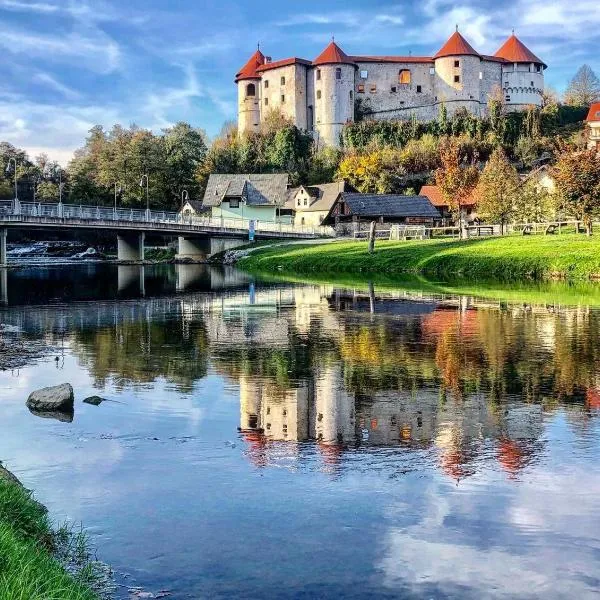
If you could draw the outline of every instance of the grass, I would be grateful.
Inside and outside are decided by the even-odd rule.
[[[320,244],[284,245],[256,250],[240,261],[240,266],[249,271],[298,275],[323,274],[382,274],[388,277],[406,274],[419,274],[431,279],[463,278],[468,281],[493,280],[500,282],[539,281],[556,279],[573,280],[600,279],[600,238],[574,234],[544,236],[512,236],[472,239],[464,241],[450,240],[435,240],[398,242],[378,241],[373,255],[368,253],[366,241]]]
[[[104,577],[96,563],[90,559],[86,537],[82,534],[75,535],[64,527],[57,533],[53,531],[46,509],[34,500],[29,492],[19,485],[0,476],[0,600],[98,600],[102,594],[93,589]]]

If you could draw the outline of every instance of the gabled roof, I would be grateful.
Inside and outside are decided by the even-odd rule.
[[[587,116],[586,119],[587,122],[598,121],[600,121],[600,103],[595,103],[591,105],[591,106]]]
[[[288,197],[285,207],[294,210],[298,210],[295,204],[296,195],[300,190],[304,189],[312,199],[309,206],[305,207],[300,207],[299,212],[312,212],[329,211],[341,193],[353,190],[352,186],[343,181],[338,182],[308,186],[301,186],[290,191]]]
[[[191,207],[196,213],[200,213],[208,211],[208,207],[205,207],[201,201],[193,200],[187,200],[183,206],[183,207],[180,212],[182,212],[186,207],[187,206]]]
[[[440,188],[435,185],[424,185],[420,191],[420,195],[427,197],[434,207],[446,207],[448,204],[444,198]],[[470,197],[463,201],[462,206],[467,207],[476,205],[476,199],[474,191]]]
[[[444,57],[470,55],[480,57],[479,53],[474,49],[460,33],[457,30],[448,40],[437,53],[434,58],[438,59]]]
[[[333,40],[318,57],[313,62],[314,66],[330,64],[355,64],[353,60],[347,55],[344,52]]]
[[[495,54],[496,57],[501,58],[512,63],[534,63],[543,65],[546,69],[546,64],[529,50],[513,33]]]
[[[256,70],[266,62],[265,57],[260,50],[257,50],[250,58],[248,61],[236,75],[236,82],[241,80],[254,79],[259,79],[259,77]]]
[[[289,178],[288,174],[211,174],[208,181],[203,201],[203,205],[207,207],[219,207],[225,197],[242,198],[250,205],[282,205],[286,202]]]
[[[366,217],[403,218],[408,217],[441,218],[440,214],[426,196],[411,196],[388,194],[364,194],[343,192],[340,198],[340,202],[344,202],[352,215]]]
[[[296,57],[291,58],[283,59],[276,61],[270,62],[266,62],[261,66],[256,69],[256,73],[262,73],[266,71],[274,69],[291,65],[298,64],[308,66],[312,64],[310,61]]]

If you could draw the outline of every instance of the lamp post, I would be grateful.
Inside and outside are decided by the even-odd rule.
[[[183,209],[185,202],[189,201],[189,195],[188,191],[184,189],[181,194],[181,209]]]
[[[146,218],[149,222],[150,218],[149,197],[149,178],[148,174],[145,174],[141,177],[140,182],[140,188],[144,188],[144,182],[145,180],[146,190]]]
[[[115,181],[114,186],[114,217],[116,220],[117,214],[117,202],[118,194],[122,193],[122,188],[119,183]]]
[[[62,218],[63,216],[64,210],[62,200],[62,190],[63,186],[62,179],[62,170],[59,166],[58,170],[59,180],[59,201],[57,210],[58,212],[58,217]]]
[[[14,212],[17,213],[19,212],[18,187],[18,172],[17,174],[18,166],[17,161],[15,157],[11,157],[8,161],[6,169],[7,175],[10,171],[10,165],[12,161],[14,164],[14,181],[15,195],[13,203],[14,204],[13,209]]]

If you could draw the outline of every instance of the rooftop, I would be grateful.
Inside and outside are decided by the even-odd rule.
[[[600,121],[600,103],[593,103],[590,108],[587,116],[586,119],[587,122],[596,121]]]
[[[437,53],[434,58],[436,59],[445,57],[470,55],[480,57],[480,55],[457,30],[448,40]]]
[[[439,187],[434,185],[427,185],[422,187],[420,191],[420,195],[427,197],[433,206],[438,207],[444,207],[448,205]],[[463,206],[467,207],[469,206],[473,206],[476,204],[476,200],[473,194],[463,202]]]
[[[318,57],[311,63],[315,66],[329,64],[355,64],[353,61],[333,40]]]
[[[252,55],[248,61],[236,75],[236,82],[241,80],[252,79],[259,79],[259,77],[256,70],[266,62],[266,58],[258,48],[257,51]]]
[[[341,194],[341,199],[350,210],[353,215],[369,217],[393,217],[397,218],[410,217],[440,218],[441,216],[437,210],[432,204],[426,196],[410,196],[390,194],[366,194],[345,192]]]
[[[495,54],[496,57],[500,58],[513,63],[534,63],[543,65],[545,69],[547,65],[527,48],[513,33]]]
[[[244,199],[248,205],[283,205],[287,198],[287,194],[289,178],[288,174],[211,174],[208,181],[203,202],[203,206],[212,207],[220,206],[224,198],[231,197]]]

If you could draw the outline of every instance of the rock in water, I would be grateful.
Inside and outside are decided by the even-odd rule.
[[[98,396],[93,396],[83,399],[83,403],[89,404],[95,406],[99,406],[103,401],[104,403],[105,399]]]
[[[74,398],[73,388],[70,384],[66,383],[57,386],[49,387],[38,390],[31,393],[27,401],[27,405],[30,410],[43,411],[73,412]]]

